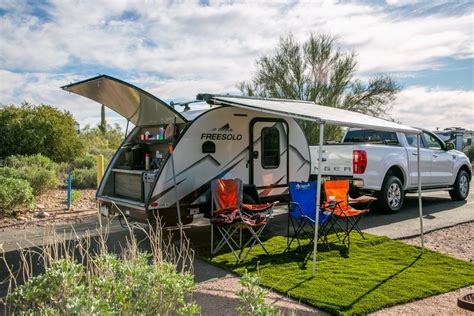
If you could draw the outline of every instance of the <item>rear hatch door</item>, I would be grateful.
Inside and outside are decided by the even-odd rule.
[[[173,121],[175,117],[178,124],[188,122],[183,116],[163,101],[149,93],[133,85],[115,78],[105,75],[102,75],[61,87],[62,89],[85,97],[95,101],[109,108],[124,117],[136,126],[143,126],[167,124]]]

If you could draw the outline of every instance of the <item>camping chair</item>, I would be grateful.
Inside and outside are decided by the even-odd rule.
[[[316,204],[317,182],[289,182],[289,189],[290,197],[287,228],[288,237],[286,250],[290,249],[292,242],[296,239],[299,248],[301,248],[300,241],[298,235],[301,233],[306,233],[304,227],[308,224],[311,228],[311,232],[313,232],[315,228],[316,218]],[[319,217],[319,221],[320,229],[318,238],[329,248],[327,241],[327,234],[326,229],[330,221],[332,213],[323,212],[321,207]],[[293,234],[291,237],[289,232],[290,228],[290,222],[293,229]],[[310,245],[314,240],[314,234],[310,234],[311,238]]]
[[[326,180],[324,186],[326,201],[323,206],[327,209],[332,209],[332,213],[335,218],[330,225],[330,229],[333,229],[336,224],[344,233],[344,237],[342,240],[343,244],[347,238],[349,244],[350,246],[350,233],[355,230],[365,239],[364,235],[358,225],[359,222],[362,217],[369,212],[371,203],[377,199],[370,197],[362,197],[355,199],[349,199],[349,180]],[[366,204],[365,209],[360,210],[352,207],[351,204],[362,204]],[[339,220],[342,218],[346,220],[344,229]],[[334,201],[330,201],[330,195],[335,197]]]
[[[245,259],[252,249],[257,242],[268,255],[268,252],[259,238],[272,216],[274,203],[260,204],[253,205],[242,203],[243,195],[243,187],[242,180],[238,179],[216,179],[211,182],[211,195],[212,193],[211,206],[211,254],[216,254],[223,246],[227,245],[234,255],[238,262]],[[242,229],[247,229],[250,233],[250,238],[244,245],[242,241]],[[214,248],[214,225],[222,237]],[[242,253],[247,246],[249,247],[243,259]],[[238,240],[235,236],[238,235]]]

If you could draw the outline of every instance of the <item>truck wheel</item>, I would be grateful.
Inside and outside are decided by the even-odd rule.
[[[403,186],[399,178],[392,176],[387,176],[383,182],[382,189],[379,195],[379,199],[377,205],[379,210],[385,213],[395,213],[400,210],[403,204],[404,200],[404,195]]]
[[[449,194],[453,200],[461,201],[466,199],[469,193],[470,184],[469,183],[469,177],[468,173],[464,170],[460,170],[458,173],[454,186],[453,190],[449,190]]]

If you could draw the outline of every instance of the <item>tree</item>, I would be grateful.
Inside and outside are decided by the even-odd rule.
[[[336,38],[328,34],[316,35],[312,34],[302,45],[295,41],[292,35],[282,38],[273,54],[261,57],[257,61],[257,70],[251,82],[242,82],[239,86],[242,93],[249,96],[294,99],[313,101],[317,104],[350,110],[379,117],[385,116],[391,108],[390,104],[395,98],[400,89],[399,85],[388,75],[380,75],[369,78],[367,84],[356,78],[357,62],[354,52],[344,52],[339,48]],[[299,121],[311,145],[319,142],[318,125],[308,121]],[[325,131],[325,140],[335,140],[341,137],[342,129],[335,126],[326,126]]]
[[[12,155],[25,155],[42,154],[57,162],[70,161],[83,154],[84,148],[82,143],[79,139],[74,126],[75,122],[71,114],[66,111],[61,111],[54,107],[49,105],[44,105],[36,106],[25,102],[19,107],[13,105],[0,107],[0,157],[4,157]]]

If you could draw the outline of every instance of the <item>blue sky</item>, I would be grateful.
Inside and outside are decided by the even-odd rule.
[[[134,84],[167,101],[193,99],[198,92],[237,93],[236,84],[250,78],[255,70],[255,60],[262,55],[271,53],[281,37],[292,33],[298,41],[304,41],[310,33],[330,33],[338,37],[341,48],[356,52],[359,65],[357,76],[363,80],[375,74],[386,73],[396,78],[403,88],[389,116],[406,124],[429,128],[459,126],[474,129],[474,1],[414,1],[408,0],[366,1],[249,1],[243,2],[221,1],[124,1],[120,0],[98,1],[15,1],[1,0],[0,8],[0,104],[20,104],[23,100],[35,103],[47,103],[72,112],[81,125],[98,123],[101,108],[90,100],[66,93],[58,88],[65,84],[94,76],[99,73],[111,75]],[[107,118],[110,123],[125,123],[119,117],[110,113]]]

